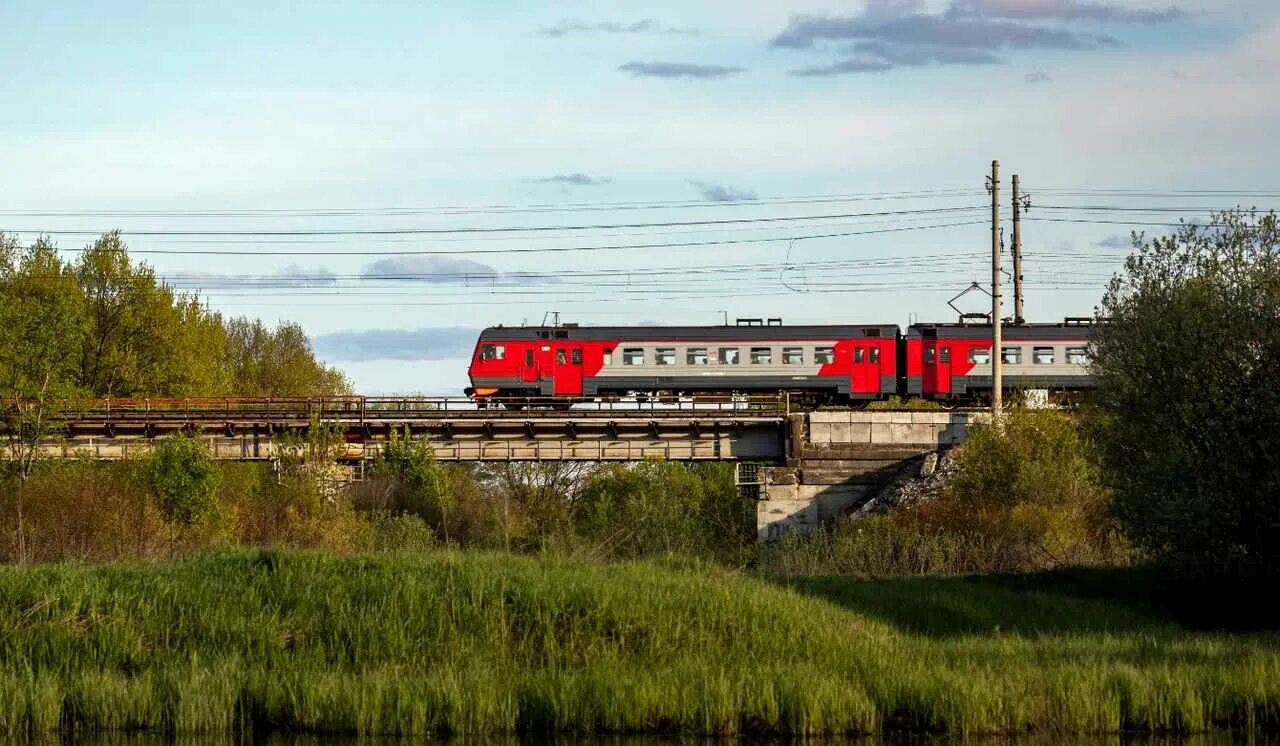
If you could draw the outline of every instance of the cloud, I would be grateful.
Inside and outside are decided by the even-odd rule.
[[[1105,35],[1077,33],[1067,29],[1035,26],[1016,22],[912,13],[895,16],[869,12],[849,17],[805,15],[794,16],[786,28],[775,37],[772,43],[776,47],[809,48],[823,40],[869,39],[895,45],[921,45],[992,50],[1009,48],[1074,50],[1089,49],[1117,44],[1116,40]]]
[[[597,186],[611,183],[612,179],[599,177],[592,177],[586,174],[579,172],[561,174],[532,180],[533,183],[548,184],[556,184],[578,186]]]
[[[320,359],[331,362],[385,360],[436,360],[468,357],[479,335],[479,330],[465,327],[442,327],[438,328],[400,329],[378,329],[340,332],[318,335],[312,338],[314,350]]]
[[[1105,238],[1096,242],[1095,246],[1108,249],[1129,249],[1132,245],[1132,236],[1127,234],[1123,235],[1117,234]]]
[[[897,66],[886,61],[867,58],[848,58],[832,64],[807,67],[790,71],[791,75],[803,77],[824,77],[856,73],[874,73],[885,72],[893,69]]]
[[[361,273],[361,280],[391,280],[421,282],[436,284],[477,282],[488,283],[496,280],[502,275],[494,267],[471,260],[444,256],[409,255],[384,258],[367,265]]]
[[[1049,82],[1053,79],[1049,74],[1041,70],[1036,70],[1027,73],[1024,77],[1025,82],[1029,84],[1036,84]]]
[[[1090,2],[1079,0],[954,0],[946,14],[951,17],[978,16],[1019,20],[1052,20],[1068,22],[1086,21],[1132,23],[1160,23],[1173,21],[1185,17],[1186,13],[1175,6],[1162,9],[1128,9],[1112,3]]]
[[[696,180],[689,180],[690,185],[695,186],[701,193],[704,200],[719,202],[746,201],[759,199],[755,192],[747,189],[743,189]]]
[[[209,290],[262,287],[285,288],[326,287],[336,286],[338,278],[332,271],[322,267],[307,268],[297,264],[291,264],[270,274],[258,275],[180,271],[165,274],[161,279],[166,283],[179,290]]]
[[[1133,10],[1109,4],[1076,0],[955,0],[941,12],[929,12],[923,0],[869,0],[863,12],[850,15],[798,14],[773,38],[772,45],[779,48],[810,49],[829,42],[854,42],[843,50],[848,57],[833,63],[806,67],[792,71],[793,75],[816,76],[888,71],[895,68],[931,65],[986,65],[1002,63],[1001,51],[1027,49],[1085,51],[1119,46],[1120,42],[1111,35],[1065,27],[1072,22],[1108,22],[1155,23],[1178,19],[1185,14],[1176,8],[1164,10]]]
[[[632,22],[617,22],[613,21],[595,22],[587,22],[579,20],[564,19],[555,25],[539,29],[536,33],[543,36],[558,38],[574,33],[637,34],[694,35],[701,33],[699,29],[687,27],[678,27],[662,24],[655,20],[647,18]]]
[[[617,67],[618,71],[631,73],[633,77],[681,78],[710,79],[727,77],[745,72],[745,68],[716,65],[707,65],[687,63],[663,62],[646,62],[632,61]]]
[[[831,64],[807,67],[791,71],[792,76],[827,76],[857,73],[878,73],[901,67],[916,67],[939,64],[944,65],[982,65],[999,64],[1003,60],[986,50],[932,45],[896,45],[878,41],[862,41],[852,45],[847,49],[854,55]]]
[[[406,255],[380,259],[366,266],[360,276],[362,280],[383,281],[416,282],[431,284],[457,284],[481,287],[498,284],[544,285],[558,283],[557,276],[541,273],[519,272],[502,272],[492,266],[471,260],[453,257],[433,255]]]

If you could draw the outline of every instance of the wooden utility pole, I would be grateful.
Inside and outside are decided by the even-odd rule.
[[[991,204],[992,210],[992,342],[991,357],[993,378],[991,404],[993,421],[999,418],[1002,410],[1003,363],[1002,348],[1001,268],[1000,202],[999,195],[999,160],[993,161],[989,184],[992,200]]]
[[[1023,198],[1020,191],[1020,182],[1019,175],[1015,174],[1012,178],[1013,253],[1014,304],[1014,324],[1023,324],[1025,320],[1024,313],[1024,301],[1022,259],[1021,218],[1023,207]]]

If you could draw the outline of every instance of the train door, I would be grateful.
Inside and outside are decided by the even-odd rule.
[[[583,391],[583,351],[581,346],[576,344],[557,344],[555,348],[554,395],[560,396],[581,395]]]
[[[856,395],[878,393],[880,389],[880,351],[878,342],[855,345],[853,349],[852,380],[851,392]]]
[[[936,354],[935,374],[936,378],[935,391],[939,393],[948,394],[952,392],[951,344],[943,340],[938,340]]]
[[[881,392],[882,358],[882,352],[880,342],[874,342],[868,348],[866,370],[866,392],[879,394]]]
[[[922,393],[928,396],[944,395],[950,393],[950,356],[951,352],[949,343],[939,340],[925,338],[922,350],[923,357],[922,366]]]
[[[538,371],[538,367],[535,361],[535,346],[529,345],[521,352],[520,369],[520,379],[525,382],[537,382],[539,378]]]

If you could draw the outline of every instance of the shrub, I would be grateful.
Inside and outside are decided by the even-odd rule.
[[[443,527],[446,513],[451,504],[444,472],[436,462],[429,442],[424,439],[413,439],[407,431],[402,435],[394,432],[370,472],[374,479],[382,480],[386,488],[384,509],[416,515],[436,526]]]
[[[758,550],[757,560],[764,573],[789,575],[846,575],[869,577],[1031,570],[1069,564],[1097,564],[1123,562],[1128,558],[1108,512],[1109,495],[1080,426],[1069,416],[1056,410],[1012,410],[997,427],[975,428],[955,454],[957,470],[940,497],[867,519],[846,518],[819,529],[808,537],[792,537]]]
[[[201,441],[190,435],[173,435],[157,443],[151,460],[150,477],[152,488],[159,499],[160,508],[167,521],[189,526],[216,513],[217,503],[215,496],[220,474],[212,457]]]
[[[1082,435],[1080,426],[1067,414],[1053,409],[1016,409],[1006,413],[998,425],[973,429],[956,454],[957,471],[941,499],[921,506],[914,519],[938,528],[960,534],[985,537],[993,551],[991,570],[1009,570],[1112,561],[1120,555],[1108,509],[1110,496],[1105,487],[1089,441]]]
[[[159,555],[166,528],[149,484],[148,463],[135,461],[96,462],[85,459],[66,462],[48,461],[39,464],[26,481],[23,529],[27,560],[36,562],[83,561],[111,561],[129,558],[149,558]],[[0,561],[18,561],[14,532],[7,530],[0,534]],[[6,527],[15,525],[12,501],[0,501],[0,519]],[[17,477],[0,483],[0,490],[7,493],[17,488]]]
[[[1214,216],[1213,227],[1185,226],[1174,235],[1147,241],[1137,234],[1123,273],[1113,279],[1099,311],[1110,320],[1097,328],[1092,337],[1093,373],[1098,382],[1098,439],[1115,495],[1115,510],[1128,535],[1143,548],[1192,576],[1259,579],[1280,577],[1280,318],[1280,224],[1275,215],[1236,211]]]
[[[677,553],[739,561],[742,557],[750,530],[745,502],[738,495],[732,479],[731,467],[724,465],[688,465],[672,462],[648,461],[633,465],[611,465],[600,470],[587,482],[575,506],[575,521],[579,534],[593,542],[599,552],[615,556],[630,557],[662,553]]]

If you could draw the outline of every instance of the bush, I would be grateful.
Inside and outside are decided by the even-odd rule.
[[[689,465],[659,460],[630,465],[611,465],[600,470],[587,482],[575,506],[575,522],[579,534],[593,543],[597,551],[610,556],[633,557],[651,554],[676,553],[733,560],[739,558],[749,531],[745,502],[739,497],[733,483],[731,467],[724,465]]]
[[[780,541],[756,548],[757,568],[763,575],[788,577],[817,576],[844,576],[866,578],[925,575],[951,575],[985,571],[996,564],[993,540],[980,534],[968,534],[940,527],[904,514],[892,514],[853,518],[843,518],[817,529],[808,537],[789,532]]]
[[[921,506],[916,519],[956,533],[986,537],[993,552],[990,570],[1021,570],[1069,564],[1092,564],[1114,561],[1121,553],[1108,511],[1110,498],[1089,443],[1072,417],[1057,410],[1017,409],[1006,413],[997,426],[975,428],[956,454],[957,471],[941,500]]]
[[[160,509],[167,520],[189,526],[216,513],[217,503],[215,496],[220,475],[213,458],[200,440],[189,435],[173,435],[156,444],[150,465],[150,479],[152,487],[159,500]]]
[[[864,577],[1034,570],[1062,565],[1120,563],[1128,558],[1108,512],[1109,496],[1082,430],[1071,417],[1057,410],[1011,410],[997,427],[974,428],[955,454],[957,469],[941,497],[867,519],[843,519],[804,538],[794,537],[758,551],[758,560],[764,572],[782,574],[850,575]]]
[[[422,519],[413,515],[377,513],[369,517],[371,524],[371,550],[381,553],[420,553],[439,547],[434,530]]]
[[[39,463],[26,482],[23,528],[27,562],[112,561],[129,558],[148,558],[161,554],[166,527],[149,483],[148,463],[135,461],[95,462],[86,459],[66,462],[48,461]],[[0,562],[18,562],[15,532],[6,529],[0,535]],[[5,527],[16,526],[12,500],[0,501],[0,520]],[[0,483],[0,492],[11,494],[18,486],[16,477]]]
[[[1263,579],[1280,577],[1280,360],[1280,226],[1275,215],[1236,211],[1215,216],[1213,227],[1184,226],[1176,235],[1146,241],[1138,234],[1123,273],[1112,280],[1099,312],[1110,320],[1096,329],[1092,339],[1093,373],[1098,382],[1098,436],[1108,476],[1115,489],[1115,510],[1128,535],[1147,551],[1192,576]]]
[[[402,435],[394,432],[371,470],[371,476],[376,480],[380,480],[385,489],[382,508],[391,512],[416,515],[435,526],[443,527],[447,511],[452,501],[447,489],[447,481],[442,468],[436,463],[433,451],[427,439],[413,439],[407,431]]]

